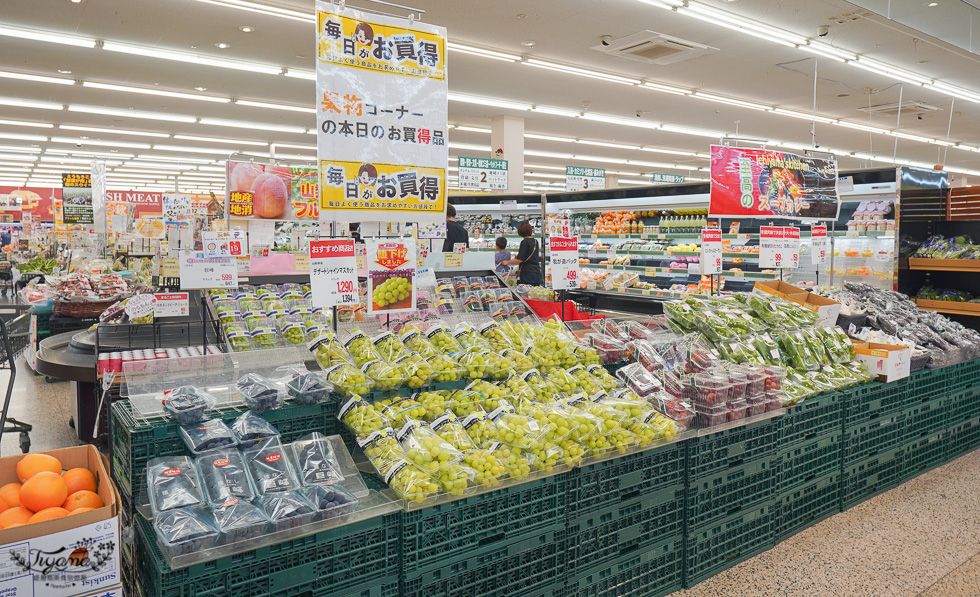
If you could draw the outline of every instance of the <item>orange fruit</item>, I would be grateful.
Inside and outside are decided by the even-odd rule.
[[[60,476],[62,472],[62,463],[56,458],[46,454],[38,453],[36,454],[27,454],[17,463],[16,468],[17,475],[22,483],[36,474],[45,471],[52,472]]]
[[[35,513],[28,521],[29,524],[47,521],[67,516],[69,514],[67,510],[59,507],[50,507]]]
[[[11,528],[15,525],[19,526],[20,525],[27,524],[34,513],[27,509],[21,506],[18,506],[7,510],[0,514],[0,528]]]
[[[9,507],[16,507],[21,505],[19,496],[22,485],[16,482],[14,483],[9,483],[0,488],[0,498],[3,498]]]
[[[64,472],[63,477],[68,487],[69,495],[82,490],[86,490],[96,492],[97,488],[96,480],[94,474],[86,468],[74,468]]]
[[[92,509],[104,507],[103,500],[94,492],[86,490],[81,490],[68,496],[62,507],[66,510],[70,512],[78,508],[88,508]]]
[[[7,502],[3,497],[0,497],[0,514],[10,508],[10,506]]]
[[[20,491],[20,499],[23,506],[35,512],[39,512],[47,508],[60,507],[65,501],[68,496],[68,490],[67,485],[61,475],[48,471],[41,471],[34,475],[23,484]]]
[[[93,509],[94,508],[84,507],[79,507],[69,511],[69,515],[73,515],[85,512],[92,511]]]

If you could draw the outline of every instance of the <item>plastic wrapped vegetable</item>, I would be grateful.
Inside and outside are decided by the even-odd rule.
[[[499,435],[493,422],[489,420],[487,413],[483,410],[477,409],[470,414],[459,419],[461,425],[476,447],[486,447],[491,443],[499,440]]]
[[[380,355],[369,338],[364,333],[359,330],[354,330],[351,335],[344,343],[344,347],[349,355],[357,366],[362,366],[366,363],[382,359]]]
[[[513,348],[513,347],[507,335],[501,327],[495,322],[491,321],[480,327],[480,334],[490,345],[493,350],[500,352]]]
[[[286,342],[290,344],[302,344],[306,342],[306,327],[301,317],[294,315],[289,315],[278,320],[278,329],[280,337]]]
[[[273,348],[277,346],[278,340],[276,330],[276,321],[270,318],[254,318],[249,320],[248,323],[250,337],[254,345],[260,348]]]
[[[274,525],[277,531],[295,528],[307,525],[312,522],[317,513],[316,508],[311,504],[302,491],[296,490],[268,494],[259,501],[259,505]]]
[[[202,508],[180,508],[165,512],[155,517],[153,525],[156,534],[160,541],[167,549],[171,556],[184,555],[213,547],[216,543],[219,535],[212,518],[207,510]]]
[[[547,401],[556,400],[562,397],[561,390],[537,370],[530,370],[520,376],[534,394],[536,400],[541,401]]]
[[[547,440],[548,435],[552,431],[548,425],[541,425],[534,419],[525,415],[518,414],[512,406],[505,404],[488,415],[497,428],[500,441],[513,448],[519,449],[528,459],[533,469],[538,470],[547,470],[558,464],[564,458],[564,453],[559,446]]]
[[[233,351],[243,351],[251,348],[251,341],[248,326],[243,322],[229,322],[224,325],[224,331],[228,342]]]
[[[528,476],[531,470],[531,466],[529,460],[525,457],[520,449],[511,447],[499,441],[495,441],[487,445],[486,449],[493,453],[501,464],[506,467],[508,478],[521,479]]]
[[[462,464],[473,472],[472,477],[475,485],[492,486],[498,484],[500,480],[508,475],[509,467],[500,460],[494,451],[484,448],[474,448],[464,450]]]
[[[577,389],[573,388],[570,389],[571,392],[583,392],[590,395],[604,389],[597,379],[590,374],[586,368],[580,365],[577,365],[568,369],[567,373],[573,377],[577,383]]]
[[[258,494],[263,496],[273,493],[289,492],[300,487],[292,466],[278,436],[261,442],[254,447],[243,452],[245,462]]]
[[[179,427],[179,432],[189,450],[193,454],[198,455],[211,450],[234,447],[238,444],[236,437],[227,425],[221,419],[212,419]]]
[[[286,446],[292,457],[300,482],[305,485],[314,485],[340,483],[344,481],[345,477],[330,442],[328,438],[315,432]]]
[[[548,375],[548,381],[560,391],[568,395],[579,393],[582,389],[577,378],[567,371],[560,368],[554,368]]]
[[[788,358],[790,363],[794,368],[805,371],[812,371],[818,369],[820,365],[816,357],[813,353],[811,346],[802,333],[797,331],[783,333],[778,337],[778,341],[783,352]]]
[[[587,370],[593,378],[597,380],[602,389],[608,392],[624,387],[624,384],[618,379],[611,375],[607,369],[600,365],[589,365]]]
[[[229,498],[210,509],[216,525],[222,534],[222,542],[226,544],[245,541],[264,535],[270,522],[263,510],[247,501],[236,498]]]
[[[255,373],[248,373],[239,378],[236,384],[237,389],[245,405],[253,411],[259,413],[277,409],[281,406],[285,393],[271,380]]]
[[[367,374],[348,363],[344,362],[330,367],[324,371],[328,381],[333,387],[335,392],[347,396],[364,395],[371,391],[375,386],[375,382]]]
[[[256,495],[248,471],[241,453],[236,449],[215,450],[196,458],[196,464],[201,476],[201,482],[206,496],[210,504],[219,504],[229,499],[253,500]]]

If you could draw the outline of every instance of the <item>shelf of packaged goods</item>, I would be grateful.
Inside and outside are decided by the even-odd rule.
[[[980,272],[980,260],[964,259],[944,259],[922,258],[913,257],[909,259],[909,269],[914,270],[940,271],[963,272]]]
[[[683,268],[660,268],[628,265],[606,264],[587,264],[583,263],[579,264],[584,268],[630,271],[638,272],[647,277],[654,277],[660,275],[687,275],[689,274],[698,275],[697,272],[693,272]],[[721,275],[726,278],[771,279],[778,277],[778,273],[760,272],[741,272],[723,271]]]
[[[624,288],[621,287],[613,290],[593,289],[585,288],[579,290],[583,290],[600,294],[611,295],[619,295],[624,294],[648,296],[655,299],[671,300],[680,299],[685,299],[691,296],[697,296],[696,293],[682,292],[656,288],[648,289],[632,288],[634,287]]]
[[[644,256],[659,257],[675,257],[690,256],[695,257],[700,256],[700,251],[655,251],[633,250],[623,250],[625,251],[613,253],[617,255]],[[735,258],[750,259],[758,259],[758,254],[751,253],[729,252],[725,252],[721,255],[727,259]],[[604,258],[609,254],[607,249],[599,249],[594,251],[594,255],[590,255],[589,249],[579,248],[579,255],[584,254],[593,258]]]
[[[947,314],[971,316],[980,316],[980,304],[976,303],[949,301],[941,301],[921,299],[915,299],[917,306],[925,310],[934,311],[940,313]]]
[[[685,240],[700,242],[700,233],[660,233],[653,232],[637,234],[582,234],[578,236],[580,240]],[[894,237],[894,231],[857,231],[837,230],[835,231],[828,231],[828,235],[838,237],[862,237],[885,238]],[[723,233],[722,238],[726,240],[748,240],[758,237],[758,234],[741,233],[735,234]],[[801,231],[801,238],[810,238],[810,231]]]

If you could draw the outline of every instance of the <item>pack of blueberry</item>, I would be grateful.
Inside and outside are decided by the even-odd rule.
[[[301,483],[305,485],[316,485],[343,482],[345,477],[329,440],[325,437],[315,433],[305,438],[292,443],[287,446],[290,453]]]
[[[292,491],[300,488],[300,484],[297,479],[284,447],[277,437],[263,441],[257,446],[243,452],[245,462],[257,493],[261,496]]]
[[[212,505],[222,503],[230,499],[252,500],[257,496],[242,454],[237,449],[226,449],[213,451],[196,458],[195,462],[200,473],[200,479],[207,501]]]
[[[146,474],[147,478],[147,489],[152,511],[157,513],[181,508],[203,506],[205,501],[201,490],[201,486],[193,462],[187,456],[170,456],[151,459],[148,463]]]
[[[317,510],[313,520],[323,520],[340,516],[351,513],[356,510],[359,500],[342,486],[333,484],[317,485],[303,488],[301,492]]]
[[[164,393],[163,405],[168,412],[173,415],[179,424],[186,425],[204,420],[206,412],[218,402],[214,396],[193,386],[181,386],[174,390]]]
[[[247,501],[236,498],[230,498],[210,508],[217,528],[221,533],[220,543],[227,544],[250,540],[262,536],[267,532],[270,522],[263,509]]]
[[[161,544],[172,557],[189,554],[214,547],[219,537],[219,533],[209,512],[204,508],[192,508],[188,507],[169,510],[155,515],[153,524],[155,532]]]
[[[275,527],[276,531],[286,530],[306,525],[312,522],[318,511],[316,507],[306,498],[303,492],[295,490],[266,495],[259,501],[259,505]]]
[[[329,399],[331,388],[322,377],[312,372],[307,371],[305,372],[295,372],[286,382],[286,389],[288,394],[299,402],[307,405],[325,402]]]
[[[182,426],[178,430],[186,445],[193,455],[198,455],[213,450],[236,447],[238,443],[237,438],[228,426],[221,419],[212,419]]]
[[[239,378],[236,385],[242,400],[251,411],[259,413],[277,409],[282,405],[283,392],[274,382],[256,373],[249,373]]]
[[[267,439],[279,437],[280,433],[276,428],[264,419],[250,411],[248,411],[239,416],[231,423],[230,428],[237,438],[239,446],[244,449],[250,448]]]

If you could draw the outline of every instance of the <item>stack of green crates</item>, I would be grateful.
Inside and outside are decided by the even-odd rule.
[[[859,385],[843,390],[843,444],[841,494],[841,508],[846,509],[897,485],[903,477],[905,457],[906,405],[906,380],[888,384],[875,383]]]

